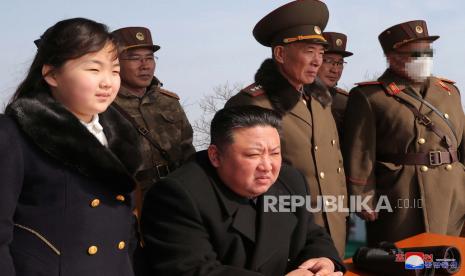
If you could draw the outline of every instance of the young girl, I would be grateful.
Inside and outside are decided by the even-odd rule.
[[[75,18],[59,22],[47,30],[37,43],[38,49],[27,76],[17,90],[0,121],[0,274],[5,276],[102,275],[133,275],[127,246],[131,239],[132,215],[132,201],[131,194],[135,185],[132,175],[139,164],[140,157],[136,148],[138,136],[129,123],[110,105],[115,97],[120,85],[118,54],[115,41],[105,25],[83,18]]]

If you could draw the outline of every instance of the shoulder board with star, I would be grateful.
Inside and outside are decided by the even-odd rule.
[[[450,94],[453,90],[456,90],[459,94],[460,92],[456,86],[455,88],[455,82],[446,78],[436,77],[437,81],[436,80],[436,85],[437,85]]]
[[[255,84],[252,84],[241,90],[245,93],[252,97],[256,97],[265,94],[265,92],[261,85],[258,85],[254,83]]]
[[[161,88],[158,89],[158,90],[160,93],[175,99],[180,100],[179,96],[175,93],[169,91]]]
[[[439,77],[437,77],[438,79],[444,82],[452,84],[455,84],[455,81],[450,80],[445,78]]]
[[[365,81],[367,82],[362,82],[356,83],[354,84],[360,86],[375,85],[382,85],[382,83],[378,81]]]

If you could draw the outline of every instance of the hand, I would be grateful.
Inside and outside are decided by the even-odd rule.
[[[360,218],[366,221],[375,221],[378,217],[378,213],[374,211],[369,211],[363,210],[360,212],[356,213]]]
[[[320,258],[316,258],[310,259],[306,261],[299,266],[299,269],[305,269],[315,274],[311,274],[309,275],[322,276],[341,276],[344,274],[341,272],[335,272],[335,267],[333,261],[332,262],[329,258],[324,257]]]
[[[313,276],[314,274],[308,270],[306,269],[299,269],[301,268],[294,270],[285,275],[286,276]]]

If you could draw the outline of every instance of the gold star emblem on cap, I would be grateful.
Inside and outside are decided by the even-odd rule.
[[[421,26],[417,25],[415,28],[415,31],[420,34],[423,33],[423,28]]]
[[[321,34],[321,30],[320,27],[316,26],[314,26],[314,30],[316,34],[320,35]]]
[[[136,34],[136,38],[141,41],[145,39],[145,35],[144,37],[143,33],[139,32],[137,33]]]
[[[341,47],[343,43],[341,39],[337,39],[336,41],[336,45],[340,47],[340,45]]]

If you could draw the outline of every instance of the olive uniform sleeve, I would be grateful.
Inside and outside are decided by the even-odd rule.
[[[344,162],[347,178],[348,188],[351,195],[362,196],[362,197],[371,196],[371,198],[368,202],[368,205],[372,210],[376,204],[375,200],[376,188],[376,181],[374,172],[376,159],[376,120],[375,115],[369,102],[366,95],[361,92],[358,88],[354,88],[350,93],[344,120],[344,137],[342,148],[343,150]]]
[[[18,132],[14,130],[13,122],[4,117],[0,117],[0,150],[1,154],[0,159],[0,193],[1,197],[0,204],[0,270],[3,275],[15,275],[15,270],[9,246],[12,241],[14,224],[13,218],[17,204],[18,199],[22,188],[24,167],[21,147],[18,142],[18,138],[11,135]]]
[[[155,184],[145,198],[141,224],[148,261],[155,275],[206,276],[235,276],[239,275],[248,276],[261,276],[262,274],[223,264],[219,261],[212,245],[209,239],[209,235],[203,224],[201,215],[190,195],[182,185],[173,179],[165,178]]]
[[[182,151],[182,162],[185,163],[189,160],[190,160],[196,151],[193,145],[193,130],[191,125],[182,107],[181,106],[179,107],[180,113],[181,118],[182,116],[181,135],[181,142],[180,146]]]

